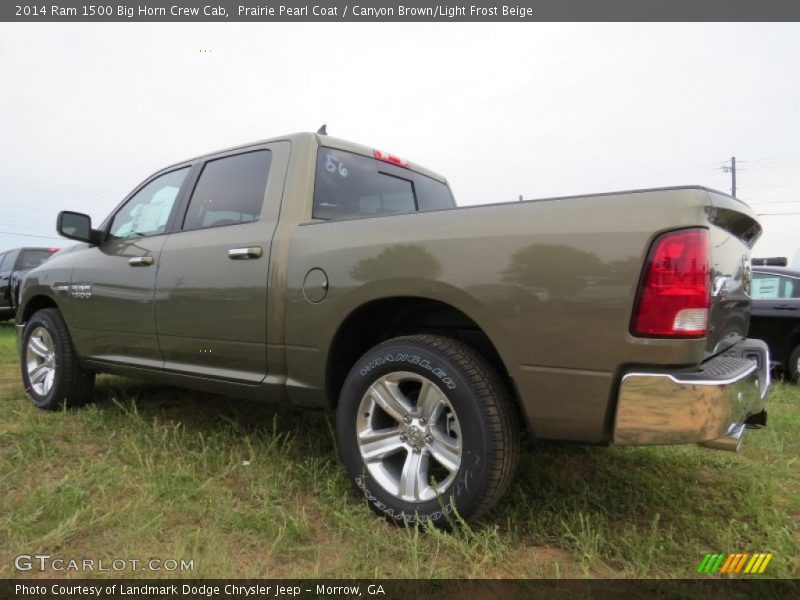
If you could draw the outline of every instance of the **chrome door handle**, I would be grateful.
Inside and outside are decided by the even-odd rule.
[[[228,250],[228,257],[233,260],[240,260],[255,259],[262,256],[262,248],[257,246],[251,247],[233,248]]]
[[[135,257],[129,258],[128,263],[131,266],[135,267],[152,265],[154,262],[153,256],[143,256],[141,257]]]

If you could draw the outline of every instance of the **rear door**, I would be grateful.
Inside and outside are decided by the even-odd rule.
[[[152,177],[129,197],[110,219],[105,243],[81,249],[80,260],[76,260],[69,292],[70,296],[66,316],[75,342],[81,355],[100,360],[150,367],[160,367],[163,361],[157,343],[154,319],[154,290],[159,258],[170,226],[175,217],[179,200],[191,167],[185,165]]]
[[[170,235],[162,250],[156,284],[156,326],[165,368],[172,371],[248,383],[259,383],[267,375],[267,287],[272,237],[277,225],[290,147],[290,142],[276,142],[213,156],[200,165],[186,200],[175,232]]]

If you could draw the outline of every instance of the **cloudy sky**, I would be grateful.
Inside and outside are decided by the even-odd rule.
[[[720,169],[734,154],[740,162],[739,195],[759,212],[766,232],[754,254],[795,256],[800,216],[800,24],[351,24],[0,24],[0,250],[23,245],[59,245],[54,229],[55,214],[63,208],[88,212],[99,221],[139,181],[162,166],[207,151],[290,132],[312,130],[327,122],[329,133],[405,156],[447,176],[461,205],[497,201],[684,184],[700,184],[728,191],[731,177]]]

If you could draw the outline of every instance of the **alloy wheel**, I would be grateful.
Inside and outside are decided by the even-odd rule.
[[[462,456],[461,430],[456,413],[446,396],[436,384],[422,375],[410,372],[394,372],[381,377],[370,386],[360,402],[356,426],[357,440],[362,459],[372,478],[390,494],[406,502],[427,502],[442,494],[454,480],[461,464]]]

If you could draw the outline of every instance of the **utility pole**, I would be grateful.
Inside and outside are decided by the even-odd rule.
[[[722,165],[722,172],[731,172],[731,194],[735,199],[736,195],[736,156],[732,157],[731,156],[730,165]]]

